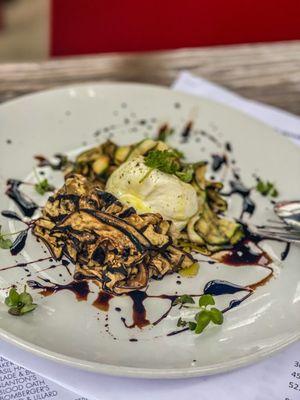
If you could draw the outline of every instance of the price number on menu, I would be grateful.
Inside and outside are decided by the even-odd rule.
[[[289,385],[288,385],[290,389],[297,390],[295,391],[300,391],[300,384],[295,382],[289,382]]]
[[[293,380],[297,380],[296,382],[294,381],[290,381],[288,385],[289,389],[295,390],[296,391],[300,391],[300,371],[294,370],[291,374],[291,376],[295,379]],[[299,368],[300,370],[300,361],[294,361],[294,368]]]
[[[298,379],[300,379],[300,372],[297,372],[295,371],[291,373],[291,376],[293,376],[293,378]]]
[[[293,369],[291,373],[291,379],[293,379],[292,381],[288,382],[289,393],[293,393],[292,392],[296,395],[296,392],[300,392],[300,360],[299,362],[298,360],[293,362]],[[287,397],[283,400],[292,400],[295,398]],[[297,397],[298,399],[298,394]]]

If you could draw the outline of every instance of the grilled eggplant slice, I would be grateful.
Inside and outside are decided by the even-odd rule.
[[[43,210],[42,217],[35,221],[33,233],[44,241],[48,246],[53,256],[58,260],[65,256],[75,264],[75,271],[74,278],[92,280],[104,290],[117,294],[144,288],[148,285],[149,278],[154,277],[159,278],[167,274],[192,265],[196,261],[188,254],[179,248],[174,246],[170,228],[171,223],[165,220],[158,214],[149,213],[138,215],[133,208],[124,206],[111,194],[103,191],[98,182],[90,180],[78,174],[72,174],[65,177],[65,185],[52,196],[48,200]]]

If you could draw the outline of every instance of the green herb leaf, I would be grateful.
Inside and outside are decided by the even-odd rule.
[[[17,316],[23,315],[34,310],[37,306],[37,304],[33,303],[33,299],[31,295],[30,294],[26,292],[26,285],[23,292],[19,294],[15,288],[11,288],[8,295],[5,300],[5,303],[9,308],[8,312],[12,315]]]
[[[177,149],[174,148],[171,150],[168,151],[172,151],[174,155],[175,156],[180,159],[185,157],[183,152]]]
[[[17,232],[2,233],[1,230],[1,224],[0,226],[0,248],[4,249],[8,249],[12,247],[13,243],[11,239],[10,239],[6,237],[16,235],[18,234],[25,231],[26,230],[15,231]]]
[[[171,150],[166,150],[162,151],[156,150],[151,150],[145,158],[145,165],[151,168],[155,168],[163,172],[170,174],[175,174],[180,168],[180,155],[177,151]]]
[[[181,296],[180,296],[175,300],[173,304],[175,305],[180,304],[194,304],[195,302],[193,298],[191,296],[187,295],[183,295]]]
[[[194,170],[193,165],[189,164],[182,169],[182,170],[175,173],[177,177],[183,181],[184,182],[188,183],[192,181],[194,173]]]
[[[11,288],[8,295],[5,299],[5,304],[9,307],[13,307],[18,305],[20,296],[17,292],[15,288]]]
[[[141,181],[144,181],[149,175],[153,169],[157,169],[163,172],[176,175],[180,179],[184,182],[191,182],[193,178],[194,172],[194,168],[192,164],[189,164],[182,166],[180,159],[184,157],[183,153],[175,149],[161,151],[159,150],[153,150],[149,152],[145,158],[145,165],[152,169],[143,177]]]
[[[3,249],[7,249],[11,248],[13,242],[10,239],[6,238],[8,239],[4,238],[0,233],[0,248]]]
[[[36,309],[37,305],[38,304],[33,303],[32,304],[28,304],[23,306],[20,310],[20,315],[22,315],[32,311]]]
[[[19,299],[20,302],[25,305],[29,305],[32,304],[33,300],[32,296],[28,293],[26,292],[24,292],[20,294]]]
[[[194,322],[190,322],[189,321],[188,326],[191,331],[194,331],[196,328],[197,324]]]
[[[144,182],[150,175],[152,173],[153,169],[154,168],[150,168],[146,173],[141,179],[139,182],[140,183]]]
[[[266,196],[277,197],[279,193],[278,194],[278,190],[276,189],[274,184],[268,181],[265,182],[260,179],[258,179],[256,187],[256,190],[264,196]]]
[[[270,193],[270,196],[273,197],[278,197],[279,193],[277,189],[275,188],[273,188]]]
[[[212,308],[208,311],[210,312],[210,316],[211,320],[214,324],[221,325],[223,322],[224,318],[222,312],[216,308]]]
[[[5,237],[9,235],[8,234],[2,233],[2,227],[0,224],[0,248],[3,249],[8,249],[12,246],[13,242],[9,239]]]
[[[203,294],[199,299],[199,307],[207,307],[209,305],[215,305],[215,302],[213,298],[210,294]]]
[[[198,334],[202,333],[205,328],[207,327],[211,320],[210,312],[208,310],[204,310],[197,314],[197,322],[195,330],[195,333]]]
[[[36,192],[40,194],[40,195],[44,195],[46,192],[50,192],[54,190],[55,188],[51,185],[49,183],[47,179],[44,179],[35,184],[35,188]]]
[[[189,309],[193,309],[198,308],[198,312],[195,314],[194,318],[195,322],[193,321],[185,321],[180,317],[177,322],[177,327],[187,327],[196,334],[202,333],[204,329],[208,326],[210,322],[217,325],[221,325],[224,319],[223,314],[220,310],[215,307],[208,308],[208,306],[215,305],[214,298],[209,294],[205,294],[199,297],[198,306],[189,307]],[[193,298],[189,295],[182,295],[175,300],[173,304],[186,304],[190,303],[193,304],[194,302]]]

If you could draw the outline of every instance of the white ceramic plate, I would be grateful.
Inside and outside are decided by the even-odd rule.
[[[48,260],[32,263],[25,269],[21,267],[0,271],[0,337],[39,355],[74,366],[94,371],[124,376],[176,378],[216,373],[238,367],[258,360],[300,338],[300,271],[299,266],[300,248],[292,247],[286,260],[281,262],[280,255],[285,246],[281,243],[264,242],[263,246],[272,257],[275,276],[267,285],[258,288],[249,299],[227,313],[224,325],[211,327],[198,337],[190,332],[167,337],[167,334],[175,330],[180,311],[174,307],[168,317],[156,326],[128,329],[122,324],[121,315],[130,322],[132,314],[131,298],[117,297],[111,300],[109,312],[100,311],[91,305],[96,296],[96,290],[88,295],[88,301],[76,301],[74,294],[66,289],[48,297],[41,296],[37,290],[32,292],[39,306],[35,311],[20,318],[9,315],[3,302],[9,286],[17,281],[20,288],[29,279],[48,278],[61,284],[73,280],[63,266],[38,272],[50,266]],[[27,96],[0,106],[0,136],[1,150],[0,165],[1,183],[0,198],[1,209],[19,210],[5,194],[5,183],[8,178],[33,180],[33,156],[39,154],[49,157],[58,152],[72,153],[76,149],[102,142],[108,137],[120,143],[130,143],[149,135],[154,135],[161,123],[168,122],[177,130],[169,142],[184,151],[189,160],[211,159],[211,153],[223,153],[225,142],[230,142],[234,150],[228,155],[231,166],[237,167],[244,183],[249,187],[255,184],[254,174],[275,182],[282,198],[300,198],[299,174],[300,170],[300,151],[266,126],[236,111],[213,102],[153,86],[125,84],[89,84],[81,86],[68,87]],[[198,276],[192,279],[180,278],[181,285],[176,284],[177,274],[152,282],[147,292],[156,294],[167,293],[200,293],[207,282],[213,279],[222,279],[244,285],[255,282],[267,274],[263,268],[255,266],[237,267],[212,264],[203,261]],[[43,247],[30,236],[25,250],[16,257],[11,257],[8,251],[0,250],[0,265],[2,269],[17,262],[32,261],[45,256]],[[252,221],[262,223],[272,216],[271,202],[253,191],[252,196],[257,205]],[[145,303],[149,320],[154,322],[169,305],[167,300],[147,299]],[[194,123],[190,141],[182,143],[180,133],[189,119]],[[237,195],[230,201],[229,214],[235,216],[240,213],[241,201]],[[232,299],[241,297],[241,293],[216,297],[219,308],[226,306]],[[19,222],[0,218],[4,228],[14,232],[22,226]],[[46,169],[47,178],[57,185],[62,181],[60,173]],[[39,198],[28,185],[25,191],[42,203],[47,198]],[[222,169],[215,177],[221,179],[226,172]],[[226,181],[231,177],[228,170]],[[218,140],[212,141],[210,134]]]

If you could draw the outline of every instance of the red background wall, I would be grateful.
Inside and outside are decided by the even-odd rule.
[[[225,44],[300,39],[300,0],[105,0],[52,0],[51,45],[51,54],[55,56],[64,55],[119,51],[140,51]]]

